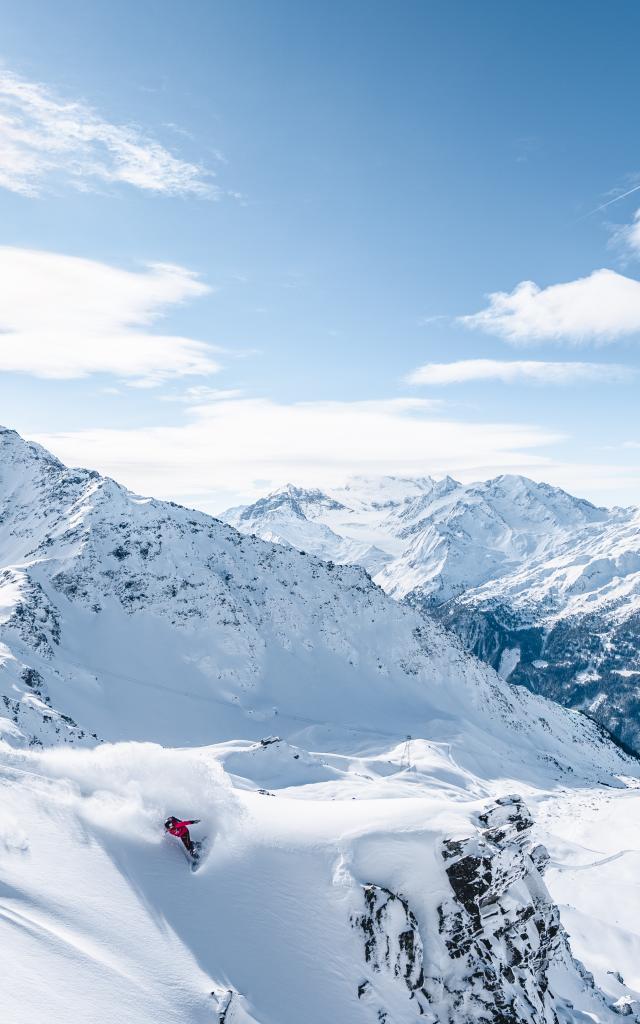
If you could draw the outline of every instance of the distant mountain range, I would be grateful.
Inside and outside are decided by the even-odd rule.
[[[456,632],[467,648],[492,665],[505,678],[593,716],[622,741],[640,750],[640,510],[636,508],[601,508],[550,485],[519,476],[507,475],[472,484],[462,484],[451,478],[354,478],[341,488],[322,491],[289,485],[247,506],[230,509],[222,518],[240,531],[301,549],[338,563],[359,563],[390,596],[428,611]]]

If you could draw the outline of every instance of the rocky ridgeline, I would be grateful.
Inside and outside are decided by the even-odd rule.
[[[532,818],[518,795],[498,799],[479,818],[479,833],[466,839],[445,839],[441,852],[449,892],[436,908],[433,920],[421,924],[405,897],[375,883],[364,886],[364,912],[353,917],[351,924],[363,934],[366,972],[358,987],[358,997],[369,1003],[380,1024],[421,1019],[427,1024],[460,1024],[479,1020],[488,1024],[555,1024],[593,1014],[593,1020],[612,1021],[623,1015],[639,1021],[635,1002],[624,994],[624,982],[620,979],[622,997],[610,1006],[584,967],[573,957],[566,932],[541,876],[549,858],[544,847],[531,845]]]

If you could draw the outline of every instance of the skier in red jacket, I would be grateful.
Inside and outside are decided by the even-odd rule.
[[[191,839],[188,826],[199,823],[200,819],[188,820],[180,820],[173,816],[169,816],[163,825],[168,833],[180,839],[189,853],[194,857],[196,853],[193,841]]]

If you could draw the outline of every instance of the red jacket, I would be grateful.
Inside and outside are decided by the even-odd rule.
[[[170,834],[182,839],[186,835],[188,835],[188,826],[195,823],[195,821],[188,820],[184,821],[177,821],[168,831]]]

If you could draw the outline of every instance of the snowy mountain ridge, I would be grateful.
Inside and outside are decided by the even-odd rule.
[[[0,577],[1,628],[4,651],[1,666],[2,691],[14,710],[10,733],[38,739],[40,729],[50,738],[53,708],[66,716],[55,723],[63,739],[71,725],[108,740],[141,739],[180,744],[213,741],[331,723],[404,737],[421,721],[430,722],[433,738],[457,744],[456,733],[471,708],[465,744],[478,729],[477,757],[490,742],[503,744],[506,758],[524,766],[530,757],[504,737],[505,727],[543,758],[570,766],[581,746],[600,748],[602,741],[591,723],[546,705],[543,711],[556,717],[556,738],[540,725],[542,703],[524,691],[515,691],[472,657],[436,623],[412,609],[389,600],[359,566],[334,566],[291,549],[247,537],[209,516],[168,503],[139,497],[92,471],[67,469],[47,452],[7,431],[0,435],[0,484],[3,496],[1,553],[9,560]],[[572,737],[568,748],[559,736]],[[212,721],[203,713],[212,707]]]
[[[341,566],[245,535],[202,513],[136,495],[93,471],[68,469],[44,450],[7,430],[0,433],[0,763],[0,936],[13,983],[3,995],[8,1023],[57,1024],[76,1016],[90,1024],[117,1024],[125,1014],[139,1024],[323,1024],[328,1018],[362,1024],[481,1021],[497,1024],[612,1024],[622,1014],[638,1020],[640,939],[629,893],[635,877],[634,837],[640,823],[640,766],[586,718],[504,681],[422,611],[391,600],[358,565]],[[168,812],[202,819],[193,832],[205,842],[202,863],[195,874],[160,826]],[[617,938],[603,951],[598,939],[604,927]],[[589,898],[578,890],[584,878],[592,880]],[[388,515],[398,507],[380,493]]]
[[[518,476],[503,475],[488,481],[464,485],[449,477],[437,481],[429,477],[413,480],[390,477],[375,481],[357,477],[343,487],[324,492],[287,486],[252,504],[227,511],[222,518],[244,532],[278,532],[284,542],[293,544],[304,536],[301,523],[305,522],[308,550],[315,552],[329,528],[335,537],[335,544],[366,541],[382,550],[385,564],[373,578],[388,592],[399,599],[417,590],[435,605],[450,600],[462,591],[502,577],[532,559],[547,555],[571,535],[587,526],[625,520],[632,511],[598,508],[559,489]],[[292,522],[298,521],[297,536],[289,537]]]

